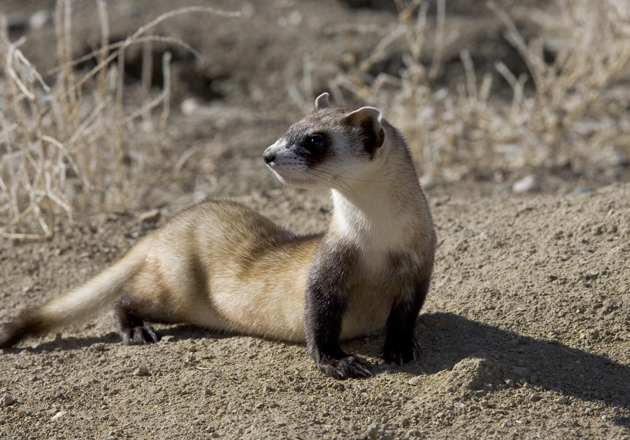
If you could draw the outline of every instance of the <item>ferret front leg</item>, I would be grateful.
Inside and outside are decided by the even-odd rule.
[[[309,275],[305,306],[305,329],[307,346],[309,353],[314,360],[318,369],[327,375],[336,379],[359,378],[371,376],[372,374],[367,364],[358,357],[344,352],[339,344],[343,314],[346,307],[347,297],[342,287],[343,281],[343,276],[347,271],[347,266],[339,263],[344,260],[347,264],[348,259],[341,255],[337,256],[329,250],[324,249],[327,243],[323,242],[318,251],[320,255],[325,254],[327,258],[321,258],[317,255]]]
[[[430,284],[430,280],[428,279],[415,286],[412,294],[405,298],[399,298],[393,305],[388,318],[386,333],[386,340],[384,348],[383,357],[387,362],[393,362],[399,365],[417,359],[420,355],[421,350],[415,336],[415,326],[417,317],[426,297]]]

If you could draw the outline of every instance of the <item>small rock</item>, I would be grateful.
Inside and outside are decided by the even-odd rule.
[[[176,339],[174,335],[164,335],[166,336],[162,336],[161,340],[165,342],[171,343],[176,341]]]
[[[557,403],[562,404],[568,404],[569,402],[569,398],[566,396],[560,396],[556,401]]]
[[[201,110],[203,106],[200,100],[196,98],[188,98],[183,100],[181,104],[181,111],[184,115],[189,116],[197,113]]]
[[[116,437],[109,437],[104,440],[118,440],[118,438]]]
[[[157,222],[161,218],[161,214],[160,210],[156,209],[155,209],[141,213],[138,217],[138,222],[141,223],[153,223]]]
[[[0,405],[3,406],[10,406],[15,404],[17,402],[16,401],[11,395],[7,394],[5,394],[0,401]]]
[[[530,398],[531,401],[533,402],[537,402],[541,400],[542,400],[542,396],[541,396],[538,394],[533,394]]]
[[[216,428],[213,426],[207,426],[209,427],[205,428],[205,432],[210,433],[215,432]]]
[[[151,374],[147,367],[143,366],[140,367],[138,367],[134,372],[135,377],[136,376],[143,377],[150,376]]]
[[[422,381],[422,380],[421,376],[415,376],[407,381],[408,384],[415,386],[419,385]]]
[[[517,193],[536,192],[540,190],[540,183],[538,179],[535,175],[528,175],[513,184],[512,188],[512,192]]]
[[[65,415],[66,413],[66,411],[58,411],[51,419],[51,421],[54,421],[59,419]]]
[[[378,435],[378,430],[377,426],[373,425],[369,427],[366,432],[366,436],[372,439],[376,439]]]
[[[210,389],[206,389],[204,392],[205,396],[212,396],[214,394],[212,390]]]
[[[29,25],[31,29],[36,30],[41,28],[50,23],[52,23],[53,19],[51,12],[47,10],[40,10],[31,15],[29,19]]]

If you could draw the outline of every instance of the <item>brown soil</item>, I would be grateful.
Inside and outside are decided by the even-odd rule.
[[[79,438],[107,439],[286,438],[318,439],[491,438],[630,438],[630,184],[609,180],[567,180],[541,170],[542,194],[514,195],[493,183],[438,185],[428,191],[440,243],[430,296],[418,320],[417,334],[423,347],[423,358],[400,368],[378,359],[384,338],[377,336],[347,343],[346,348],[373,363],[374,378],[336,382],[317,371],[303,346],[216,333],[187,326],[158,327],[164,340],[154,345],[127,347],[118,342],[111,312],[57,334],[29,341],[0,353],[0,439]],[[288,227],[306,233],[324,229],[331,206],[326,194],[283,188],[265,169],[259,156],[300,114],[287,96],[286,83],[299,83],[304,47],[326,47],[326,51],[312,49],[314,61],[326,59],[338,69],[349,36],[327,31],[323,23],[384,23],[395,18],[388,9],[354,11],[336,2],[333,9],[321,8],[319,2],[304,2],[301,26],[267,26],[299,8],[296,2],[278,1],[257,11],[250,26],[232,28],[220,20],[232,49],[221,49],[219,31],[202,38],[203,20],[189,27],[201,50],[215,51],[230,78],[198,66],[193,69],[226,95],[210,97],[210,111],[195,116],[173,115],[163,156],[171,165],[192,151],[175,171],[146,168],[146,186],[139,187],[131,205],[111,213],[79,213],[74,221],[61,220],[52,241],[0,243],[0,321],[7,321],[25,307],[36,305],[79,284],[124,254],[133,244],[187,204],[209,197],[233,197]],[[244,28],[268,37],[261,56],[276,61],[258,65]],[[116,22],[121,34],[151,18],[139,13]],[[138,221],[139,212],[158,207],[163,216],[154,223]],[[358,52],[379,40],[375,35],[352,38]],[[202,2],[155,2],[149,16],[182,4]],[[34,11],[50,2],[28,2]],[[253,56],[233,56],[240,48]],[[21,2],[6,2],[19,12]],[[212,2],[227,9],[232,2]],[[568,194],[580,185],[582,194]],[[31,53],[44,50],[35,44]],[[124,2],[111,2],[114,9]]]

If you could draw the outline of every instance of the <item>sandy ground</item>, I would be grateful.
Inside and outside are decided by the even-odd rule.
[[[7,351],[0,356],[0,394],[16,403],[0,408],[0,432],[3,438],[120,438],[453,438],[628,438],[630,427],[630,265],[630,186],[620,184],[582,195],[463,199],[455,194],[430,198],[440,243],[431,295],[419,318],[417,333],[424,351],[423,358],[402,367],[385,364],[377,358],[384,339],[378,336],[347,343],[347,348],[373,363],[374,378],[339,382],[323,376],[315,368],[304,347],[248,337],[219,335],[185,326],[160,328],[164,340],[152,346],[129,347],[119,344],[111,315]],[[86,218],[61,227],[53,242],[5,245],[0,255],[2,274],[0,321],[8,318],[25,305],[36,304],[75,285],[116,259],[153,226],[139,223],[133,216],[111,215]],[[329,206],[324,196],[290,190],[257,193],[253,207],[282,218],[284,224],[302,232],[324,226]]]
[[[0,354],[0,439],[195,439],[199,438],[256,439],[299,438],[303,439],[600,438],[630,438],[630,184],[606,180],[563,180],[550,171],[538,170],[543,185],[541,194],[515,195],[509,189],[512,182],[438,185],[427,190],[440,242],[430,296],[418,320],[417,334],[424,352],[421,359],[401,367],[385,364],[379,357],[384,337],[376,336],[346,343],[346,348],[371,362],[374,378],[336,382],[317,371],[303,346],[211,332],[187,326],[158,327],[163,339],[155,345],[127,347],[119,343],[111,312],[53,335],[27,341]],[[385,10],[350,12],[340,5],[320,16],[314,2],[305,2],[301,27],[292,1],[277,1],[253,17],[252,32],[261,32],[266,42],[256,49],[276,62],[258,66],[254,58],[231,56],[249,45],[247,38],[222,24],[203,47],[201,34],[191,31],[193,42],[213,56],[224,56],[219,64],[235,74],[227,78],[207,65],[199,73],[227,95],[210,101],[195,117],[173,113],[161,159],[171,164],[185,157],[176,171],[145,168],[146,181],[130,206],[104,213],[78,213],[74,221],[61,220],[53,240],[37,242],[0,242],[0,322],[8,320],[24,307],[36,305],[81,283],[123,255],[138,239],[155,229],[185,205],[210,197],[228,197],[241,201],[296,231],[307,233],[324,229],[331,207],[327,194],[283,188],[264,167],[261,152],[302,115],[286,95],[287,77],[299,84],[304,47],[334,48],[350,40],[358,52],[378,40],[379,35],[338,34],[316,24],[331,20],[382,23],[392,19]],[[313,60],[333,58],[331,65],[344,57],[339,51],[313,53]],[[140,222],[140,213],[158,208],[162,216],[154,222]],[[45,29],[34,47],[24,49],[34,56],[50,31]],[[150,15],[127,14],[134,27]],[[283,32],[268,32],[270,16]],[[152,14],[173,6],[162,0]],[[186,98],[189,91],[179,91],[174,104]],[[284,51],[266,52],[272,41]],[[34,11],[50,2],[29,2]],[[275,91],[268,99],[256,90]],[[275,66],[283,65],[276,76],[269,74]],[[327,77],[323,68],[314,81]],[[122,18],[111,27],[124,28]],[[17,11],[19,2],[6,2]],[[125,2],[112,2],[113,9]]]

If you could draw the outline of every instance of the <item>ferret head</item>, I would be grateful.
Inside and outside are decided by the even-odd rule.
[[[314,112],[292,126],[281,138],[265,150],[263,157],[267,165],[284,184],[304,188],[332,188],[340,190],[349,189],[362,181],[375,179],[389,148],[389,144],[381,113],[378,109],[371,107],[364,107],[357,109],[341,106],[330,106],[328,93],[324,93],[316,99]]]

